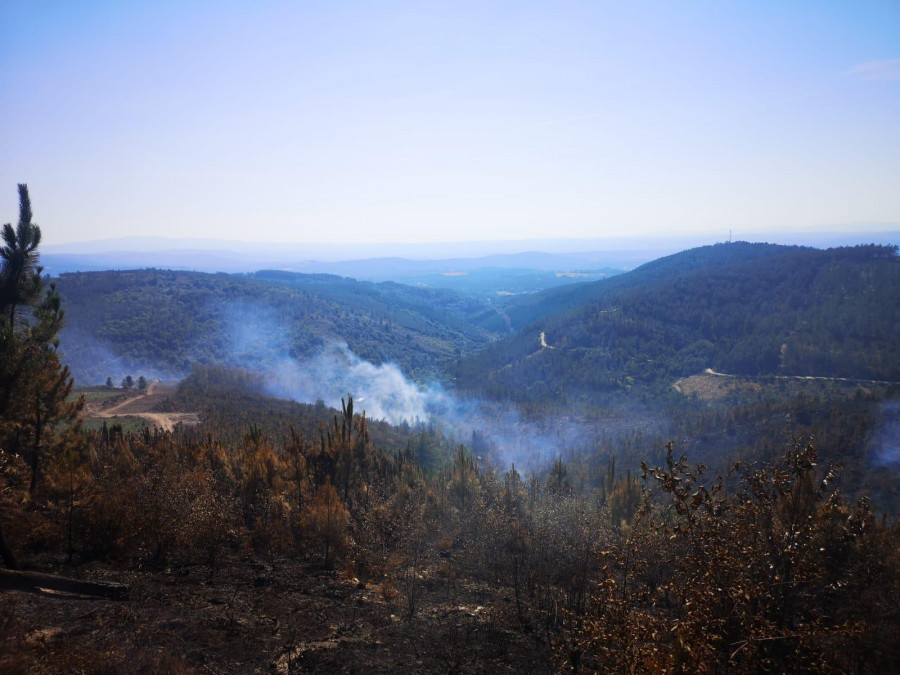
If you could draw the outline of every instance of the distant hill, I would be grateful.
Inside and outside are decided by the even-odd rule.
[[[438,272],[464,264],[480,268],[488,267],[559,271],[567,269],[632,269],[641,264],[674,253],[710,243],[710,235],[621,234],[620,236],[589,239],[548,239],[411,243],[389,243],[343,242],[330,244],[238,241],[193,238],[129,237],[62,244],[43,243],[41,258],[47,272],[55,276],[66,272],[154,268],[179,269],[194,271],[244,273],[264,269],[278,269],[307,273],[328,273],[375,281],[396,280],[396,272]],[[858,223],[838,229],[804,230],[786,230],[753,233],[757,240],[783,244],[800,244],[822,248],[874,243],[891,244],[900,240],[900,224],[874,224]]]
[[[667,391],[673,379],[709,368],[734,374],[842,377],[900,381],[900,268],[896,247],[875,245],[823,250],[765,244],[733,243],[702,247],[656,260],[630,272],[604,281],[543,291],[508,306],[508,317],[518,333],[463,361],[456,372],[459,387],[522,402],[575,400],[585,396],[597,401],[611,399],[628,391]]]
[[[302,358],[328,342],[343,341],[359,356],[375,363],[396,362],[409,375],[426,379],[437,376],[445,365],[488,343],[505,324],[495,309],[451,291],[420,289],[389,283],[376,284],[328,275],[307,275],[264,271],[250,276],[152,270],[67,273],[55,279],[64,301],[67,323],[61,337],[61,349],[79,384],[103,382],[107,376],[120,377],[124,373],[173,376],[186,374],[193,363],[215,363],[262,368],[286,356]]]
[[[660,258],[644,264],[627,274],[594,283],[571,285],[510,300],[507,304],[506,311],[512,326],[518,329],[545,317],[577,308],[619,290],[652,286],[675,275],[686,273],[696,269],[707,269],[760,260],[781,255],[796,247],[757,243],[738,242],[733,244],[721,244],[696,248]]]
[[[623,269],[610,266],[610,260],[616,259],[615,253],[585,252],[564,254],[532,252],[466,258],[412,259],[395,257],[337,261],[314,261],[283,254],[280,258],[248,255],[228,250],[174,249],[161,251],[112,251],[89,253],[53,253],[41,256],[46,272],[56,276],[66,273],[91,271],[155,269],[252,274],[261,269],[274,269],[305,274],[323,274],[377,282],[390,281],[428,288],[445,288],[481,299],[503,301],[511,295],[525,294],[573,283],[591,281],[621,273]]]

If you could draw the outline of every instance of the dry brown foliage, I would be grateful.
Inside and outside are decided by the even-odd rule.
[[[837,471],[831,466],[821,477],[816,472],[816,453],[813,445],[794,442],[778,465],[756,468],[742,474],[740,490],[727,495],[721,475],[705,483],[704,467],[690,468],[684,456],[676,460],[670,444],[665,467],[644,471],[656,484],[661,501],[643,506],[624,545],[604,551],[602,577],[591,599],[591,612],[572,618],[575,629],[558,642],[557,662],[562,670],[600,670],[608,672],[680,673],[823,672],[888,672],[900,663],[897,601],[900,597],[897,529],[877,522],[866,500],[849,509],[832,488]]]

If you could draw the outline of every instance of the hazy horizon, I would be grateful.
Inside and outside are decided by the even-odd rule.
[[[354,243],[329,245],[245,242],[204,239],[180,239],[160,237],[128,237],[81,243],[43,246],[42,262],[47,273],[55,275],[71,272],[151,268],[209,272],[248,273],[268,269],[307,273],[325,273],[372,281],[396,281],[415,284],[442,285],[447,283],[428,275],[495,270],[549,272],[595,271],[607,274],[630,270],[658,258],[696,247],[728,241],[706,235],[610,237],[600,239],[557,239],[467,242],[372,244]],[[787,245],[799,245],[823,248],[864,244],[896,245],[900,240],[899,227],[893,230],[854,232],[779,232],[748,240]],[[544,276],[542,287],[555,283]]]
[[[512,254],[524,252],[565,253],[583,251],[583,245],[596,246],[597,250],[642,249],[654,246],[659,242],[669,245],[688,242],[717,243],[727,241],[764,241],[770,243],[792,243],[855,240],[869,243],[867,237],[883,242],[900,236],[900,222],[894,223],[867,223],[845,228],[831,227],[736,232],[732,231],[653,233],[641,235],[612,235],[589,237],[565,237],[420,241],[408,240],[350,243],[350,248],[362,247],[388,250],[397,249],[429,250],[460,253],[470,250],[492,252],[479,255]],[[127,235],[118,237],[43,244],[42,249],[47,252],[83,253],[129,251],[210,250],[229,250],[233,245],[259,250],[271,247],[305,248],[323,250],[347,248],[348,243],[335,241],[311,242],[298,242],[274,240],[261,241],[219,238],[180,237],[145,235]]]

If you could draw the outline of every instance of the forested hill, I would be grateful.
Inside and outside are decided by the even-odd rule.
[[[511,325],[516,329],[520,329],[540,319],[566,311],[573,310],[617,291],[652,286],[663,280],[699,269],[709,270],[716,267],[728,267],[737,264],[764,260],[800,250],[801,247],[759,243],[736,242],[727,244],[699,247],[654,260],[641,266],[626,274],[615,276],[595,282],[564,286],[529,295],[514,296],[507,304],[506,311]]]
[[[356,355],[376,363],[393,361],[414,377],[432,378],[447,364],[487,343],[494,334],[480,325],[503,325],[497,311],[450,291],[418,289],[391,283],[374,284],[328,275],[309,275],[266,272],[251,276],[153,270],[68,273],[56,279],[66,313],[66,326],[61,337],[61,349],[78,383],[103,382],[107,376],[121,377],[123,373],[173,375],[186,374],[192,363],[217,363],[255,367],[266,361],[287,355],[302,359],[329,341],[344,341]]]
[[[823,250],[760,244],[732,243],[695,249],[654,261],[630,273],[601,282],[536,294],[529,303],[510,310],[517,317],[539,317],[515,335],[462,362],[456,376],[460,387],[518,401],[563,401],[587,394],[594,400],[613,399],[628,390],[666,392],[675,378],[711,368],[725,373],[841,377],[900,381],[900,266],[896,247],[866,246]],[[553,306],[564,311],[551,315]]]

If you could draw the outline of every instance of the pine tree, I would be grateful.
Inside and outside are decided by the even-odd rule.
[[[15,326],[17,310],[20,305],[30,305],[35,303],[41,292],[41,268],[38,264],[37,248],[41,239],[40,227],[32,222],[32,210],[27,185],[19,183],[19,221],[15,229],[8,223],[3,226],[2,235],[4,245],[0,250],[2,261],[2,279],[0,279],[0,306],[4,314],[8,313],[8,322],[10,326]]]
[[[40,228],[32,222],[31,204],[26,184],[19,184],[19,221],[15,229],[9,224],[4,225],[2,233],[4,245],[0,250],[0,467],[6,466],[20,455],[28,458],[32,473],[30,490],[33,500],[42,483],[42,457],[69,442],[78,430],[78,424],[72,425],[83,405],[83,399],[68,401],[73,383],[67,367],[61,364],[57,350],[59,333],[64,319],[60,296],[53,284],[44,292],[37,248],[41,238]],[[16,561],[4,538],[0,521],[0,555],[7,567],[16,568]],[[32,307],[31,316],[27,316],[23,310]]]
[[[331,566],[333,555],[343,550],[346,545],[346,530],[349,517],[349,513],[332,483],[328,480],[318,488],[314,502],[310,506],[310,510],[308,514],[308,528],[323,546],[323,564],[327,567]]]

